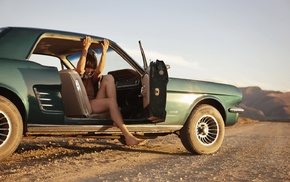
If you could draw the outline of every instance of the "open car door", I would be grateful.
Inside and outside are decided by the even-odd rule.
[[[161,122],[165,121],[166,115],[166,111],[165,109],[166,105],[167,87],[168,79],[168,75],[167,68],[163,61],[157,60],[154,62],[150,62],[150,64],[148,68],[147,63],[144,52],[141,45],[140,40],[139,43],[143,59],[144,67],[145,72],[142,78],[142,88],[141,92],[143,99],[143,106],[148,120],[152,122]]]

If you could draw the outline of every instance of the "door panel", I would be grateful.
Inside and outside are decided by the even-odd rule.
[[[145,109],[147,117],[147,119],[153,122],[162,122],[165,120],[166,114],[165,108],[166,104],[167,87],[168,79],[168,75],[166,66],[163,61],[156,60],[156,62],[151,62],[149,68],[149,74],[145,74],[142,79],[142,85],[143,83],[142,91],[143,101],[143,105]]]
[[[142,78],[142,88],[141,92],[143,100],[143,108],[145,108],[149,105],[150,101],[150,92],[149,79],[150,79],[148,74],[145,74]]]

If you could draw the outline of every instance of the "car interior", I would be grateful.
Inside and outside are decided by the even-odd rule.
[[[82,48],[80,38],[59,36],[47,34],[42,36],[32,54],[38,54],[56,57],[60,59],[62,67],[59,73],[62,84],[62,88],[61,93],[64,106],[64,112],[67,117],[80,118],[80,117],[94,119],[110,119],[108,112],[99,114],[93,114],[86,92],[81,79],[77,72],[73,70],[75,66],[68,60],[68,56],[76,53],[80,53]],[[116,85],[118,105],[123,116],[124,120],[138,119],[143,120],[145,117],[143,106],[143,98],[141,93],[142,81],[140,73],[135,70],[131,66],[131,69],[127,68],[123,68],[112,70],[105,74],[110,74],[114,77]],[[96,50],[101,49],[101,41],[94,40],[90,48]]]

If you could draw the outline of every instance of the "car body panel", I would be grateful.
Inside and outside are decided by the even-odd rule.
[[[6,67],[0,67],[0,75],[3,80],[0,84],[2,86],[9,90],[14,91],[17,96],[22,100],[24,105],[26,109],[26,119],[24,119],[30,123],[36,123],[40,122],[44,123],[55,122],[55,123],[63,121],[63,112],[56,113],[54,112],[52,113],[48,111],[40,109],[39,99],[36,98],[36,91],[40,92],[40,91],[44,92],[44,87],[46,86],[50,88],[45,90],[49,91],[54,87],[59,87],[58,91],[59,93],[61,83],[59,78],[57,69],[53,67],[46,67],[33,62],[26,62],[15,60],[2,60],[1,63],[5,64]],[[58,110],[62,110],[62,102],[60,98],[58,99],[53,99],[53,104],[59,108]]]
[[[235,113],[231,113],[227,110],[237,103],[240,103],[242,99],[242,93],[238,88],[231,85],[217,83],[185,79],[175,78],[170,78],[167,88],[167,102],[166,109],[168,114],[167,115],[166,123],[168,124],[172,123],[181,124],[186,120],[194,107],[203,101],[207,101],[212,100],[216,101],[216,103],[220,103],[222,107],[220,112],[224,112],[224,116],[225,124],[228,126],[235,124],[239,116]]]

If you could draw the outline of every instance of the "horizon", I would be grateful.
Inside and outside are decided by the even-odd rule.
[[[246,86],[244,87],[239,87],[237,88],[241,89],[245,88],[243,89],[250,88],[258,88],[262,90],[262,91],[273,92],[289,93],[290,93],[290,91],[282,92],[284,91],[269,89],[264,89],[258,86]]]

